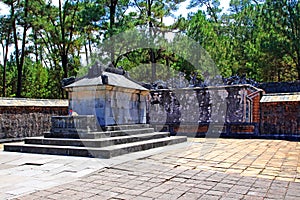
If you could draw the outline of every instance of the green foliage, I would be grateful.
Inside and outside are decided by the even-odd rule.
[[[144,79],[151,82],[155,79],[162,79],[180,71],[185,73],[187,78],[198,68],[198,79],[204,79],[205,68],[212,65],[212,59],[221,73],[225,77],[237,74],[244,74],[258,81],[291,81],[300,79],[300,2],[296,0],[284,0],[280,1],[262,0],[258,1],[246,0],[231,0],[229,9],[226,13],[220,6],[220,0],[191,0],[189,7],[197,7],[198,11],[189,14],[187,19],[172,14],[184,0],[71,0],[62,1],[58,7],[51,4],[46,0],[3,0],[2,3],[8,6],[9,15],[0,15],[1,62],[0,67],[1,90],[4,96],[19,96],[35,98],[65,98],[66,96],[61,87],[61,81],[64,77],[85,75],[89,66],[105,52],[108,52],[110,58],[105,58],[103,62],[113,61],[117,66],[123,66],[134,78],[136,74],[153,74]],[[180,43],[175,52],[167,47],[148,49],[132,49],[124,53],[129,41],[139,42],[144,38],[125,38],[121,41],[110,41],[112,45],[107,47],[98,47],[104,41],[108,41],[113,36],[136,27],[149,29],[148,37],[158,37],[164,47],[162,37],[151,28],[171,29],[198,42],[208,54],[202,56],[190,54],[187,60],[188,49],[199,48],[180,36],[176,40]],[[164,22],[166,16],[172,16],[177,18],[176,22],[168,27]],[[197,68],[191,63],[197,60]],[[93,50],[99,48],[100,53]],[[142,73],[143,68],[146,72]]]
[[[245,74],[250,77],[259,81],[290,81],[300,79],[299,54],[299,31],[300,17],[299,13],[300,5],[299,1],[271,1],[231,0],[230,5],[229,12],[222,15],[218,15],[218,10],[216,9],[215,14],[211,14],[213,10],[214,1],[208,1],[196,0],[191,2],[198,5],[207,7],[206,13],[200,11],[190,17],[187,30],[188,35],[200,43],[210,54],[216,63],[223,76],[228,76],[236,74]],[[212,16],[218,16],[221,16],[212,20]]]

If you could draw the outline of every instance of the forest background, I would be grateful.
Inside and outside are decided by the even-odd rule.
[[[188,0],[188,8],[194,11],[185,16],[174,14],[184,0],[57,0],[56,6],[49,0],[1,0],[0,2],[6,10],[0,14],[0,38],[1,44],[0,79],[0,91],[2,97],[55,98],[66,98],[66,94],[62,88],[61,79],[73,76],[78,77],[84,75],[88,66],[93,65],[93,53],[101,43],[112,36],[137,27],[144,28],[159,28],[163,30],[170,30],[187,36],[200,44],[209,54],[223,77],[227,77],[235,75],[244,75],[259,82],[275,82],[300,80],[300,2],[296,0],[230,0],[229,7],[225,10],[221,5],[219,0]],[[184,72],[188,80],[195,69],[188,62],[177,55],[164,49],[139,49],[118,56],[114,53],[118,47],[113,47],[110,53],[111,60],[115,66],[122,66],[127,70],[137,67],[142,63],[147,64],[156,63],[178,71]],[[166,23],[167,16],[174,19],[172,23]],[[155,80],[160,74],[152,74],[151,81]]]

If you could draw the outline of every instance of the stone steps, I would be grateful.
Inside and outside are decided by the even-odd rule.
[[[104,132],[91,132],[84,134],[83,134],[81,138],[91,139],[95,139],[109,137],[117,137],[122,136],[135,135],[149,133],[153,133],[154,131],[154,129],[152,128],[144,128],[142,129],[123,130],[108,131]]]
[[[58,155],[75,156],[93,157],[102,158],[109,158],[133,152],[135,152],[163,146],[186,142],[187,138],[184,136],[174,136],[170,137],[167,137],[128,143],[115,145],[104,147],[97,148],[93,147],[64,146],[35,144],[8,144],[4,145],[4,151],[23,152],[29,153],[50,154]]]
[[[125,130],[140,129],[146,128],[150,128],[150,125],[148,124],[132,124],[128,125],[119,125],[109,126],[105,127],[106,131],[110,131]]]
[[[114,137],[110,137],[97,139],[79,139],[57,138],[45,138],[41,137],[33,138],[26,138],[25,140],[25,144],[49,145],[64,146],[76,146],[81,147],[79,146],[92,147],[102,147],[121,144],[134,142],[152,139],[162,138],[167,137],[169,136],[169,132],[150,132],[152,133],[147,133],[132,135]]]
[[[107,131],[96,131],[76,132],[72,131],[68,132],[69,129],[64,129],[63,132],[55,132],[45,133],[45,137],[33,138],[26,138],[24,144],[8,144],[4,145],[4,150],[8,151],[32,153],[49,154],[60,155],[93,157],[104,158],[109,158],[125,154],[173,144],[175,144],[188,141],[186,137],[181,137],[177,136],[171,137],[169,132],[154,132],[154,129],[145,124],[138,124],[134,125],[107,126],[103,129]]]
[[[44,137],[47,138],[72,138],[76,139],[80,138],[85,139],[93,139],[110,137],[114,137],[123,136],[140,134],[149,133],[153,133],[155,129],[151,128],[140,128],[138,129],[126,129],[116,130],[112,129],[112,131],[103,131],[81,132],[69,132],[51,133],[52,132],[45,133]]]

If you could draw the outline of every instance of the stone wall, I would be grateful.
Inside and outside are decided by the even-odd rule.
[[[259,88],[263,89],[266,93],[287,93],[300,92],[300,81],[297,81],[293,82],[277,82],[261,83],[259,87]]]
[[[9,138],[18,138],[34,136],[41,136],[45,132],[49,131],[51,127],[51,116],[58,115],[68,115],[68,101],[46,100],[30,100],[26,101],[26,99],[5,99],[1,98],[0,101],[0,139]]]
[[[230,134],[230,132],[243,133],[250,131],[253,133],[257,131],[259,119],[259,101],[263,91],[249,85],[234,85],[230,86],[223,86],[199,88],[190,88],[171,90],[158,90],[152,91],[148,103],[147,112],[148,110],[147,121],[149,123],[158,129],[168,130],[174,133],[179,132],[192,133],[204,133],[208,131],[209,127],[215,126],[224,133]]]
[[[276,137],[295,138],[299,138],[300,134],[300,101],[293,102],[266,102],[262,103],[261,108],[262,106],[261,113],[261,125],[260,134],[263,136]]]

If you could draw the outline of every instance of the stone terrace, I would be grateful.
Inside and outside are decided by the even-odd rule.
[[[190,144],[179,149],[175,149],[118,164],[98,170],[70,183],[64,184],[43,190],[40,190],[24,196],[17,197],[17,199],[137,199],[233,199],[300,199],[300,143],[281,140],[262,140],[250,139],[246,140],[226,139],[190,139]]]

